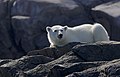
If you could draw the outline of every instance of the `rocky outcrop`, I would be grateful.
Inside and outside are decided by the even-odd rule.
[[[28,56],[33,55],[42,55],[50,57],[55,59],[58,58],[64,54],[72,50],[70,49],[72,48],[76,45],[81,44],[83,43],[79,43],[75,42],[74,43],[70,43],[62,47],[53,47],[55,48],[47,47],[40,50],[36,50],[28,52],[27,56],[28,54]]]
[[[14,59],[20,57],[24,54],[25,54],[22,50],[18,50],[17,46],[13,37],[15,36],[13,32],[14,32],[11,26],[11,14],[10,16],[11,12],[11,8],[14,1],[15,0],[0,0],[0,56],[1,60],[3,58],[10,58]]]
[[[120,59],[116,59],[118,60],[114,60],[102,65],[98,67],[89,68],[89,69],[79,72],[76,72],[71,74],[65,77],[89,77],[87,76],[92,77],[119,77],[120,73],[120,71],[119,66],[120,68],[119,62],[120,64]]]
[[[89,76],[94,77],[119,76],[119,61],[120,53],[119,55],[120,47],[120,42],[110,41],[112,42],[99,42],[95,43],[87,44],[71,43],[61,48],[57,47],[54,49],[52,48],[42,49],[39,51],[30,51],[32,52],[25,56],[24,56],[19,59],[13,60],[7,60],[3,62],[1,61],[2,63],[0,67],[0,76],[5,77],[6,77],[6,73],[8,77],[21,77],[19,76],[26,77],[46,77],[44,76],[51,77],[79,77],[83,76],[84,77]],[[58,55],[56,52],[58,52],[63,52],[63,53]],[[44,53],[40,54],[40,53],[44,51],[46,50],[47,53]],[[57,55],[57,57],[56,56],[52,56],[51,53],[55,53],[54,55]],[[50,52],[48,53],[47,51],[50,50]],[[50,56],[48,55],[49,53],[50,54]],[[70,46],[73,45],[72,47]],[[64,48],[69,48],[67,49]],[[60,51],[63,50],[65,51]],[[37,52],[38,54],[36,54]]]

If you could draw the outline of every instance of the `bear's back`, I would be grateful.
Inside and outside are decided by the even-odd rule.
[[[70,28],[72,27],[70,27],[67,29],[66,34],[67,36],[66,37],[69,42],[93,42],[93,35],[91,29],[92,29],[92,25],[84,24],[86,25],[83,25]]]

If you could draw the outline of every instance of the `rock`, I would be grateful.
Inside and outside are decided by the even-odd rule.
[[[73,42],[75,43],[70,43],[62,47],[53,47],[55,48],[47,47],[40,50],[36,50],[28,52],[27,56],[28,55],[42,55],[50,57],[55,59],[58,58],[68,52],[71,51],[71,50],[74,46],[78,44],[83,44],[81,43]]]
[[[36,67],[33,69],[29,70],[24,73],[26,73],[28,77],[43,77],[47,76],[50,71],[50,69],[52,69],[55,65],[60,64],[61,64],[62,67],[62,64],[67,63],[71,63],[83,61],[84,60],[80,59],[75,55],[74,54],[73,52],[68,52],[68,53],[64,55],[57,59],[45,64],[41,64]]]
[[[86,7],[90,9],[93,8],[98,5],[112,1],[115,1],[113,0],[77,0],[78,2],[82,4]]]
[[[52,68],[48,74],[48,77],[65,77],[65,76],[70,74],[74,72],[77,72],[82,71],[88,68],[96,67],[106,63],[108,62],[103,61],[105,62],[99,61],[97,62],[84,62],[74,63],[70,63],[62,65],[56,65]]]
[[[0,77],[13,77],[13,76],[8,69],[9,68],[4,68],[0,67]]]
[[[39,64],[43,64],[53,60],[52,58],[47,57],[40,55],[36,55],[34,56],[23,56],[22,58],[14,60],[5,64],[1,65],[1,67],[8,67],[13,69],[13,68],[17,70],[20,70],[18,69],[22,70],[22,71],[31,69],[35,67]]]
[[[90,9],[90,8],[95,7],[95,6],[100,4],[103,3],[103,0],[90,0],[92,1],[88,0],[78,0],[81,4],[82,2],[82,4]]]
[[[8,14],[7,11],[8,9],[7,9],[7,3],[8,3],[8,0],[5,1],[0,1],[0,10],[1,12],[0,12],[0,49],[2,53],[0,53],[0,58],[4,58],[5,55],[4,56],[2,56],[4,54],[4,52],[9,52],[9,50],[7,49],[7,46],[9,48],[11,46],[11,43],[9,39],[9,35],[8,36],[7,29],[6,29],[6,26],[5,26],[6,24],[5,23],[8,23],[7,21],[5,21],[8,18]],[[9,26],[9,25],[8,25]],[[3,54],[2,53],[3,53]],[[6,54],[6,53],[5,53]]]
[[[0,58],[2,59],[6,59],[4,58],[11,59],[9,58],[13,59],[21,57],[21,56],[25,54],[23,52],[19,52],[19,51],[16,47],[15,43],[14,42],[14,38],[12,38],[13,35],[11,27],[11,20],[10,16],[11,10],[10,10],[12,6],[12,3],[15,1],[13,0],[1,0],[0,3],[0,12],[1,10],[0,15]]]
[[[119,42],[115,42],[111,41],[112,42],[100,42],[92,44],[79,44],[73,47],[73,49],[71,51],[57,59],[54,60],[50,62],[45,64],[41,64],[36,67],[33,69],[26,71],[26,73],[28,76],[29,77],[37,77],[41,76],[42,77],[46,76],[51,77],[62,77],[66,76],[71,73],[76,72],[82,71],[92,67],[99,67],[101,65],[105,64],[109,61],[119,58],[119,48],[120,44]],[[76,65],[75,66],[69,66],[73,64],[74,65],[75,62]],[[78,65],[76,64],[77,62],[78,64]],[[79,63],[80,61],[80,65]]]
[[[89,77],[87,76],[92,77],[116,77],[120,76],[120,68],[119,70],[120,65],[119,62],[120,64],[120,59],[116,59],[116,60],[111,61],[107,63],[97,67],[90,68],[86,70],[80,72],[76,72],[65,77]]]
[[[88,20],[87,13],[86,14],[84,8],[81,4],[81,3],[78,2],[73,0],[64,0],[66,1],[60,0],[50,0],[52,1],[46,0],[38,0],[40,1],[36,0],[29,0],[31,1],[27,0],[25,1],[23,0],[17,0],[14,2],[14,6],[12,7],[12,11],[11,15],[14,16],[18,15],[23,16],[29,16],[35,19],[36,18],[40,20],[38,21],[44,24],[42,28],[44,28],[48,25],[61,24],[65,25],[69,23],[68,22],[72,21],[70,20],[80,19],[79,17],[83,18],[82,17],[85,19],[86,17],[86,20],[84,21],[79,22],[79,24]],[[61,21],[61,17],[63,22],[60,23],[59,22]],[[63,21],[63,19],[67,19],[65,20]],[[30,5],[32,6],[29,6]],[[28,10],[29,9],[31,10]]]
[[[33,21],[30,19],[30,17],[25,16],[27,17],[23,16],[13,16],[12,19],[12,23],[13,27],[12,25],[15,37],[14,35],[14,37],[16,45],[20,47],[19,48],[21,47],[22,50],[26,52],[30,51],[31,50],[35,49],[35,46],[33,44],[33,37],[30,37],[35,33],[31,30],[33,29],[34,31],[34,29],[31,25],[27,25]],[[35,24],[34,26],[36,26]],[[39,31],[38,33],[40,33]]]
[[[7,63],[12,61],[12,59],[2,59],[4,60],[0,60],[0,66]]]
[[[120,21],[119,23],[120,17],[119,18],[120,14],[120,12],[119,14],[120,10],[119,6],[120,8],[120,4],[119,0],[113,0],[115,1],[111,1],[107,3],[103,4],[100,5],[93,8],[91,9],[94,11],[91,12],[92,16],[95,21],[95,22],[99,22],[104,25],[108,32],[111,40],[118,41],[120,40],[119,38],[120,38],[119,34],[117,33],[120,33]]]
[[[120,47],[120,43],[118,42],[110,41],[112,42],[105,42],[107,43],[103,42],[99,42],[92,44],[78,45],[73,48],[72,51],[81,58],[86,61],[109,61],[114,59],[118,59],[120,56],[119,52],[120,50],[119,45]]]
[[[17,76],[17,77],[21,76],[26,77],[46,77],[44,76],[51,77],[57,77],[81,76],[92,76],[96,77],[100,76],[100,77],[104,76],[113,76],[115,73],[115,76],[118,76],[119,72],[120,71],[116,71],[119,70],[119,59],[120,53],[119,55],[120,43],[114,41],[106,42],[102,41],[104,42],[91,43],[87,44],[75,43],[70,43],[63,47],[59,47],[51,48],[50,47],[42,49],[39,51],[32,51],[27,55],[19,59],[13,60],[11,60],[1,64],[0,68],[1,72],[3,70],[2,74],[6,73],[6,71],[10,76],[14,77]],[[63,50],[63,53],[58,55],[59,52],[62,52]],[[106,72],[109,73],[106,75],[105,71]],[[8,70],[10,73],[7,72]],[[47,52],[51,51],[50,52],[50,53]],[[52,53],[54,52],[55,54]],[[57,53],[57,57],[56,55]],[[49,54],[51,55],[48,55]]]
[[[26,74],[23,72],[31,69],[32,69],[37,66],[37,65],[46,63],[53,60],[52,58],[47,57],[40,55],[37,55],[33,56],[23,56],[22,58],[14,60],[12,60],[9,62],[3,63],[5,64],[2,63],[0,67],[0,73],[1,71],[0,76],[1,77],[26,77]],[[7,74],[9,75],[4,75]]]

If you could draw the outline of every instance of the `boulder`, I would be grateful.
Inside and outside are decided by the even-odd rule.
[[[36,50],[30,51],[26,54],[30,56],[31,55],[42,55],[50,57],[56,59],[60,57],[66,53],[70,51],[71,51],[71,49],[75,46],[79,44],[83,44],[81,43],[73,42],[75,43],[70,43],[62,47],[54,47],[50,48],[52,47],[47,47],[40,50]]]
[[[32,69],[37,66],[37,65],[46,63],[53,60],[53,58],[46,57],[41,55],[37,55],[33,56],[24,56],[19,59],[9,61],[9,60],[4,61],[6,60],[3,61],[5,62],[1,61],[0,64],[1,62],[0,71],[0,77],[26,77],[26,74],[23,72],[31,69]]]
[[[119,77],[120,75],[120,68],[119,70],[120,64],[120,59],[116,59],[116,60],[111,61],[105,64],[101,65],[97,67],[90,68],[86,70],[84,70],[80,72],[75,72],[65,77],[89,77],[87,76],[92,77]]]
[[[119,36],[120,30],[120,21],[119,23],[120,17],[120,12],[119,14],[120,10],[120,1],[118,0],[115,0],[111,1],[107,3],[99,5],[93,8],[92,7],[92,12],[91,13],[93,18],[95,22],[100,22],[103,26],[104,24],[104,26],[107,30],[109,34],[111,40],[118,41],[120,40],[119,37],[120,39],[120,34]]]
[[[48,77],[63,77],[70,74],[74,72],[77,72],[85,70],[89,68],[96,67],[107,63],[107,61],[97,61],[95,62],[82,62],[74,63],[70,63],[62,65],[56,65],[50,69],[50,72],[48,73]]]
[[[10,72],[8,68],[4,68],[0,67],[0,77],[13,77],[13,76]]]
[[[56,59],[50,62],[45,64],[41,64],[36,67],[33,69],[29,70],[25,72],[28,76],[29,77],[37,77],[41,76],[42,77],[46,76],[51,77],[64,77],[74,72],[78,72],[83,71],[90,68],[98,67],[105,64],[105,65],[112,60],[117,59],[119,59],[120,53],[119,54],[119,49],[120,43],[118,42],[112,41],[110,42],[102,42],[87,44],[78,44],[74,46],[70,52],[68,52],[59,58]],[[73,67],[72,65],[73,63]],[[97,77],[96,75],[95,77]]]
[[[2,74],[0,74],[1,75],[6,73],[9,75],[7,76],[17,77],[21,76],[26,77],[46,77],[44,76],[51,77],[62,77],[69,76],[67,77],[80,76],[84,76],[82,77],[89,76],[93,77],[92,76],[96,77],[101,76],[99,77],[106,76],[111,76],[116,75],[114,76],[119,76],[119,64],[120,52],[119,54],[120,48],[120,42],[111,41],[109,42],[101,42],[85,44],[77,43],[71,43],[65,46],[61,47],[50,48],[50,47],[42,49],[39,51],[32,51],[27,55],[18,59],[14,60],[8,60],[1,62],[0,70],[2,71]],[[59,53],[59,52],[64,52],[60,54]],[[3,77],[7,77],[5,76],[3,75]],[[47,52],[50,51],[50,53]],[[64,48],[66,49],[63,49]]]
[[[0,66],[7,63],[12,61],[12,59],[2,59],[4,60],[0,60]]]
[[[109,61],[119,58],[119,49],[120,43],[118,42],[110,41],[112,42],[100,42],[92,44],[78,44],[73,47],[70,51],[71,52],[68,52],[64,55],[59,58],[54,60],[50,62],[45,64],[41,64],[36,67],[33,69],[29,70],[24,73],[26,73],[28,77],[40,77],[38,76],[45,77],[43,76],[54,77],[52,76],[57,77],[63,77],[68,75],[74,72],[77,72],[85,70],[92,67],[99,67],[101,65],[108,63],[108,61]],[[78,68],[80,69],[75,69]],[[57,50],[59,50],[58,48]],[[73,63],[73,67],[72,65]]]
[[[90,9],[95,7],[95,6],[105,3],[107,3],[115,0],[78,0],[76,1],[82,4],[87,8],[85,9]]]
[[[29,70],[35,67],[40,64],[43,64],[49,62],[53,60],[53,58],[46,57],[41,55],[36,55],[34,56],[24,56],[19,59],[13,60],[9,62],[5,63],[2,65],[1,66],[1,67],[5,67],[6,68],[7,67],[8,69],[8,67],[12,69],[25,71]]]
[[[16,47],[13,36],[13,32],[11,28],[11,17],[10,16],[12,4],[13,4],[14,0],[0,0],[0,58],[2,59],[6,59],[4,58],[9,59],[11,59],[9,58],[13,59],[21,57],[23,55],[25,54],[23,52],[19,52],[19,51]]]
[[[27,74],[28,77],[45,77],[45,76],[48,76],[48,73],[50,73],[53,67],[54,68],[54,65],[55,67],[58,67],[58,70],[59,70],[59,66],[60,66],[61,69],[61,66],[63,66],[63,64],[65,64],[65,63],[75,63],[75,62],[81,62],[81,61],[84,61],[82,59],[79,59],[76,55],[75,56],[73,52],[69,52],[57,59],[56,59],[50,62],[45,64],[40,64],[36,67],[34,69],[29,70],[25,72]],[[54,74],[58,74],[56,77],[58,76],[59,77],[58,75],[60,74],[57,73],[57,71]],[[60,76],[62,76],[61,74]],[[59,64],[61,64],[59,65]],[[52,75],[54,75],[52,74]],[[51,75],[51,74],[50,74]]]
[[[110,61],[111,60],[120,58],[120,53],[119,55],[120,51],[119,53],[120,50],[119,45],[120,47],[120,43],[118,42],[110,41],[112,42],[98,42],[93,44],[89,44],[85,45],[87,44],[82,45],[78,45],[73,48],[72,51],[77,55],[79,55],[77,56],[81,58],[85,61]]]

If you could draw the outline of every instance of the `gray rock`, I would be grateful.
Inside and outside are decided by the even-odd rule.
[[[12,61],[12,59],[4,59],[0,60],[0,66],[7,63]]]
[[[78,44],[83,44],[81,43],[73,42],[75,43],[70,43],[62,47],[54,47],[50,48],[52,47],[47,47],[40,50],[37,50],[29,51],[27,55],[30,55],[28,56],[33,55],[42,55],[50,57],[55,59],[60,57],[66,53],[70,51],[71,51],[71,50],[74,46]]]
[[[26,77],[26,74],[23,72],[31,69],[32,69],[37,66],[37,65],[46,63],[53,60],[52,58],[47,57],[40,55],[37,55],[33,56],[23,56],[22,58],[14,60],[9,61],[9,63],[6,59],[6,63],[4,59],[4,63],[2,60],[0,63],[1,63],[0,70],[0,77]]]
[[[74,73],[67,76],[65,77],[89,77],[87,76],[92,77],[119,77],[120,75],[120,68],[119,70],[120,65],[119,62],[120,64],[120,59],[116,59],[116,60],[111,61],[98,67],[89,68],[89,69],[79,72],[74,72]]]
[[[0,77],[13,77],[13,76],[8,69],[9,68],[4,68],[0,67]]]
[[[57,59],[45,64],[41,64],[36,67],[33,69],[29,70],[24,73],[26,73],[28,77],[40,77],[38,76],[42,77],[47,76],[50,71],[50,69],[52,69],[55,65],[60,64],[61,64],[62,67],[62,64],[67,63],[73,63],[82,61],[84,60],[80,59],[75,55],[74,54],[73,52],[68,52],[68,53],[64,55]],[[57,73],[56,72],[56,74],[57,74]]]
[[[0,15],[0,58],[2,59],[9,58],[7,59],[12,58],[13,59],[18,58],[24,54],[23,52],[19,52],[19,51],[16,47],[15,43],[14,42],[14,38],[11,37],[13,37],[13,33],[11,27],[11,20],[10,16],[11,10],[10,10],[12,6],[12,2],[13,4],[14,0],[1,0],[0,3],[0,12],[1,10]]]
[[[3,52],[4,54],[4,52],[8,52],[10,51],[6,48],[8,48],[12,45],[11,44],[7,30],[5,25],[7,25],[4,23],[8,23],[8,27],[9,25],[9,24],[6,20],[8,17],[7,9],[8,11],[7,6],[8,0],[4,1],[0,1],[0,12],[1,10],[0,15],[0,48],[1,52]],[[5,58],[1,55],[4,55],[1,53],[0,56],[1,58]],[[7,53],[5,53],[5,54],[6,54]]]
[[[119,59],[120,53],[119,55],[120,44],[119,42],[112,41],[108,42],[101,42],[85,44],[77,43],[71,43],[63,47],[59,47],[51,48],[50,47],[42,49],[39,51],[34,51],[28,54],[30,56],[27,56],[27,55],[19,59],[9,61],[2,64],[1,64],[0,68],[1,72],[3,70],[2,74],[6,73],[10,74],[13,77],[17,77],[21,76],[26,77],[46,77],[44,76],[51,77],[59,77],[72,76],[70,77],[77,76],[84,76],[82,77],[89,76],[93,77],[92,76],[96,77],[101,76],[99,77],[111,76],[116,75],[114,76],[119,76]],[[59,52],[64,52],[60,54],[59,53]],[[6,72],[9,71],[10,71],[10,73]],[[117,60],[114,60],[115,59]],[[111,61],[112,60],[114,61]],[[106,74],[107,73],[109,74]]]
[[[5,64],[1,65],[1,67],[8,67],[12,69],[20,70],[25,71],[31,69],[35,67],[39,64],[43,64],[53,60],[52,58],[47,57],[40,55],[36,55],[34,56],[23,56],[22,58],[14,60]]]
[[[119,38],[120,38],[119,34],[120,32],[120,21],[119,23],[120,17],[120,12],[119,14],[120,10],[120,1],[119,0],[116,0],[103,4],[100,5],[95,7],[96,8],[91,9],[93,10],[91,14],[92,14],[92,16],[95,21],[95,22],[99,22],[105,26],[105,27],[109,33],[110,39],[115,41],[116,39],[116,41],[120,40]]]
[[[89,9],[101,4],[113,1],[115,0],[75,0],[78,2],[82,4],[86,7],[89,8]]]
[[[81,62],[75,63],[71,63],[60,65],[56,65],[52,68],[48,74],[48,77],[65,77],[65,76],[70,74],[74,72],[77,72],[82,71],[86,69],[99,66],[108,62],[103,61],[99,61],[97,62]]]
[[[46,0],[38,0],[40,1],[36,0],[17,0],[14,2],[14,6],[12,7],[12,11],[11,15],[14,16],[18,16],[16,15],[23,16],[29,16],[35,19],[33,20],[36,21],[36,18],[40,20],[38,21],[42,23],[40,24],[36,23],[37,25],[41,25],[43,30],[44,29],[46,29],[44,28],[48,25],[61,24],[65,25],[69,23],[72,20],[80,19],[82,18],[87,20],[83,21],[85,20],[79,22],[78,24],[84,23],[85,21],[88,22],[92,20],[89,20],[89,17],[85,11],[84,7],[77,1],[71,0],[50,0],[52,1]],[[77,23],[73,24],[76,25],[77,25]],[[72,26],[72,23],[71,24]]]
[[[78,72],[83,71],[90,68],[95,67],[95,68],[107,63],[109,61],[119,58],[119,48],[120,44],[119,42],[115,42],[111,41],[112,42],[100,42],[92,44],[79,44],[73,47],[73,49],[69,52],[59,58],[54,60],[50,62],[45,64],[41,64],[36,67],[33,69],[29,70],[25,72],[28,76],[29,77],[37,77],[41,76],[42,77],[46,76],[51,77],[63,77],[68,75],[74,72]],[[101,73],[99,72],[93,76],[97,77],[98,73]],[[78,65],[76,64],[77,62],[78,64]],[[73,65],[73,66],[70,65],[74,64]],[[75,67],[74,65],[75,62]]]
[[[86,61],[109,61],[114,59],[118,59],[120,56],[119,52],[120,50],[119,45],[120,47],[120,43],[118,42],[110,41],[112,42],[100,42],[89,44],[79,45],[75,46],[72,50],[76,55],[79,55],[77,56],[85,60]]]
[[[35,47],[33,44],[33,37],[30,36],[34,36],[33,35],[35,32],[31,30],[35,30],[34,29],[31,25],[27,25],[30,24],[32,22],[30,18],[31,17],[19,16],[13,16],[12,19],[12,25],[14,33],[15,38],[14,36],[15,41],[18,46],[21,46],[21,50],[22,49],[27,52],[36,48]],[[39,31],[38,33],[40,33]]]

